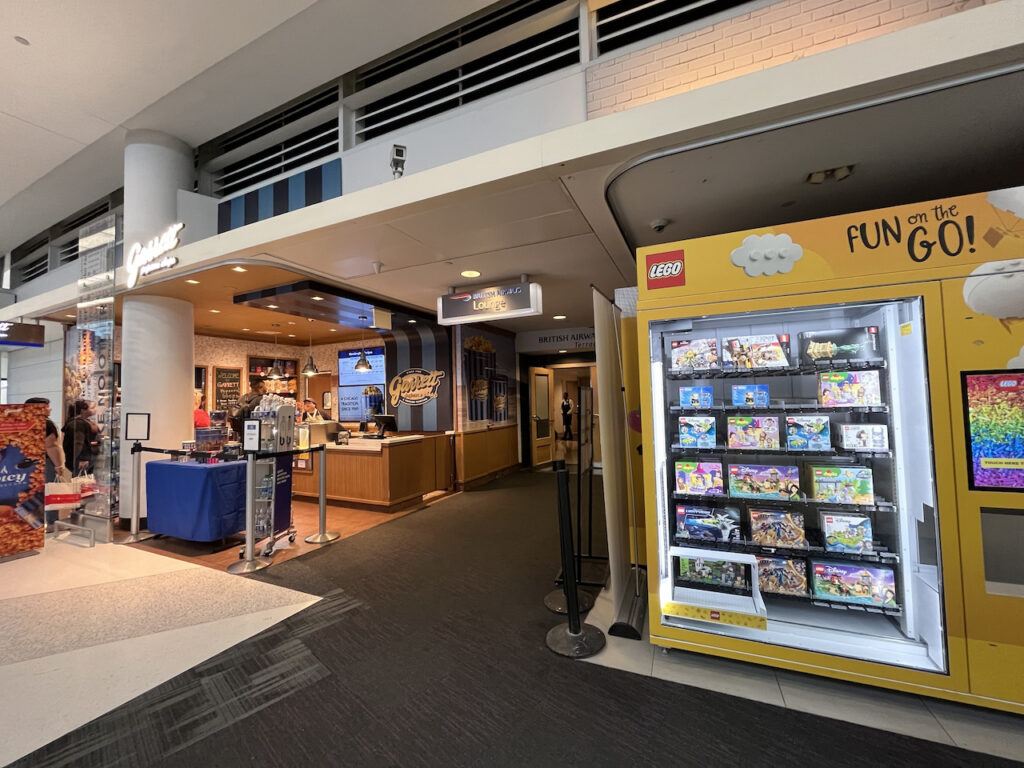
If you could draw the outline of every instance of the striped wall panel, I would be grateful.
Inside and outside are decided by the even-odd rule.
[[[220,203],[218,207],[218,233],[222,233],[285,213],[303,208],[341,195],[341,159],[337,158],[326,163]]]
[[[387,400],[388,413],[397,413],[398,430],[403,431],[446,431],[454,428],[454,414],[453,399],[454,385],[450,338],[446,329],[421,323],[410,329],[395,329],[381,334],[384,343],[387,378],[388,383],[399,373],[410,368],[445,371],[445,376],[441,382],[436,399],[421,406],[400,405],[393,409]]]

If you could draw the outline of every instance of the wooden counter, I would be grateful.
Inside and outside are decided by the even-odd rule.
[[[379,440],[355,438],[346,446],[327,445],[326,454],[326,498],[330,500],[388,511],[416,503],[427,493],[451,488],[454,484],[453,473],[452,440],[449,434],[400,436]],[[293,493],[298,496],[317,498],[319,486],[319,461],[314,459],[313,472],[295,472],[293,476]]]

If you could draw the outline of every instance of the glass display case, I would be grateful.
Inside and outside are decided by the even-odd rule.
[[[657,562],[661,625],[940,673],[948,671],[922,298],[903,299],[649,321],[658,537]]]

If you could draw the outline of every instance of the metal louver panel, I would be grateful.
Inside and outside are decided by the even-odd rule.
[[[351,87],[343,102],[354,114],[354,139],[358,142],[401,128],[580,62],[580,20],[577,2],[563,0],[530,0],[511,4],[413,46],[388,58],[358,70],[347,77]]]
[[[596,13],[595,30],[597,50],[600,55],[708,17],[737,6],[746,4],[750,0],[699,0],[695,1],[669,0],[618,0],[600,8]]]

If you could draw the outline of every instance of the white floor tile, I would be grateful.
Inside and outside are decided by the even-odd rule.
[[[784,701],[773,669],[696,653],[673,650],[666,652],[657,649],[654,657],[653,677],[784,707]]]
[[[961,704],[931,699],[926,699],[925,704],[952,738],[957,745],[972,750],[1024,762],[1024,717],[1007,713],[992,711]]]
[[[306,602],[86,648],[0,667],[0,711],[18,716],[0,719],[0,765],[4,765],[38,748],[269,627],[319,600],[312,598]]]
[[[87,586],[202,567],[196,565],[122,545],[98,544],[92,548],[84,548],[71,543],[47,539],[44,548],[37,554],[0,563],[0,600]]]
[[[920,697],[863,685],[779,670],[776,674],[786,706],[792,709],[946,744],[954,743],[947,732],[926,706]]]
[[[649,643],[646,635],[639,641],[608,635],[607,629],[615,622],[616,612],[609,590],[603,589],[596,598],[594,606],[585,616],[584,620],[600,629],[606,636],[606,646],[600,653],[584,661],[598,665],[650,676],[652,674],[654,647]]]

